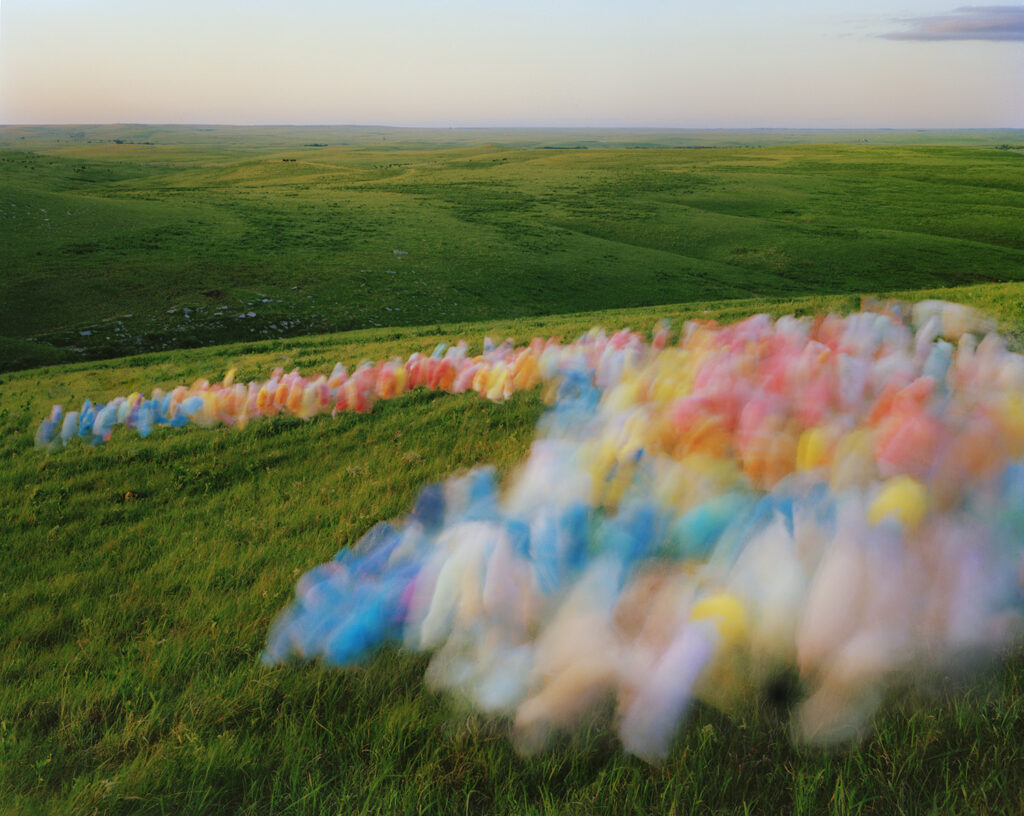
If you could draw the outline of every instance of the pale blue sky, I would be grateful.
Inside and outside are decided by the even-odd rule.
[[[0,123],[100,123],[107,122],[467,126],[862,127],[1024,127],[1024,5],[958,7],[955,2],[849,2],[608,0],[380,0],[356,3],[333,0],[0,0]]]

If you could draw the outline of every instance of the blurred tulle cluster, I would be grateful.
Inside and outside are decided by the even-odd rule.
[[[569,346],[539,341],[505,354],[508,384],[529,367],[528,383],[543,382],[551,402],[528,458],[502,487],[486,467],[425,488],[407,518],[374,526],[360,541],[300,578],[293,603],[273,625],[264,660],[317,659],[338,667],[366,660],[386,641],[432,654],[426,681],[508,721],[519,748],[530,752],[595,716],[610,716],[626,750],[651,761],[664,758],[695,699],[729,713],[746,711],[783,678],[795,678],[794,734],[807,741],[828,742],[859,736],[888,694],[979,669],[1020,643],[1024,592],[1024,358],[1010,351],[987,318],[956,303],[923,302],[911,309],[892,304],[850,315],[774,319],[760,315],[729,326],[689,322],[675,346],[662,326],[650,343],[637,333],[592,331]]]
[[[550,405],[526,460],[502,487],[486,467],[425,487],[407,518],[381,524],[300,579],[294,603],[275,621],[264,658],[271,663],[298,658],[342,666],[367,660],[385,642],[432,653],[427,682],[509,722],[517,746],[529,752],[596,716],[612,716],[625,749],[650,761],[664,758],[695,699],[728,712],[744,712],[784,678],[798,689],[792,731],[803,740],[826,742],[855,738],[890,693],[979,670],[1021,642],[1024,590],[1024,357],[1010,351],[990,320],[965,306],[928,300],[913,306],[875,303],[860,313],[774,320],[762,314],[729,326],[697,321],[686,324],[676,345],[662,324],[650,341],[638,333],[593,330],[569,345],[539,338],[524,346],[486,342],[483,354],[470,356],[464,343],[309,378],[276,370],[268,381],[196,383],[146,397],[139,393],[66,413],[57,405],[35,434],[38,447],[58,449],[77,437],[99,444],[120,424],[145,436],[156,426],[241,426],[258,417],[361,411],[418,387],[479,394],[495,401],[540,384]]]
[[[482,355],[468,356],[465,341],[450,347],[440,343],[429,356],[416,352],[405,361],[398,357],[379,362],[364,362],[350,372],[339,362],[329,374],[305,378],[296,369],[286,375],[281,368],[273,370],[270,380],[236,384],[234,368],[219,383],[199,378],[189,386],[180,385],[167,392],[156,387],[147,399],[141,391],[115,398],[104,404],[85,400],[80,410],[64,412],[62,405],[54,405],[49,416],[40,423],[35,434],[35,447],[56,450],[78,437],[94,445],[108,441],[119,424],[145,438],[157,427],[179,428],[192,425],[210,428],[221,425],[244,429],[251,420],[282,415],[305,419],[347,411],[369,413],[376,401],[397,398],[412,389],[423,388],[454,393],[475,392],[495,402],[507,399],[514,391],[532,388],[540,382],[542,365],[550,376],[553,354],[557,355],[561,348],[555,340],[538,340],[517,349],[510,340],[496,347],[487,337]]]

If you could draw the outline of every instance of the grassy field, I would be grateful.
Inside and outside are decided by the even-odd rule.
[[[408,128],[377,126],[241,126],[219,125],[151,125],[122,123],[97,125],[0,125],[0,149],[78,150],[84,146],[121,145],[166,146],[179,145],[188,150],[205,147],[214,156],[254,154],[272,149],[330,146],[413,148],[471,147],[487,144],[524,148],[653,148],[767,147],[788,144],[860,144],[1024,148],[1024,132],[1020,129],[797,129],[775,128],[732,129],[596,128]]]
[[[0,129],[0,370],[174,348],[382,326],[409,326],[700,301],[921,288],[1024,279],[1024,154],[1020,131],[410,131],[373,128],[219,128],[94,126]]]
[[[422,485],[485,461],[507,474],[526,454],[542,406],[535,392],[504,403],[419,392],[337,420],[255,422],[244,432],[189,429],[140,439],[124,431],[100,449],[74,444],[58,455],[32,450],[32,432],[50,407],[218,377],[234,366],[240,379],[264,377],[277,365],[310,372],[433,347],[439,340],[578,335],[593,325],[650,329],[659,317],[736,319],[758,311],[801,314],[857,308],[861,294],[889,292],[966,301],[993,313],[1020,347],[1024,333],[1024,134],[1020,131],[416,131],[375,128],[243,128],[115,126],[0,128],[0,642],[0,813],[644,813],[1024,813],[1024,656],[1011,654],[981,681],[892,699],[864,742],[827,751],[795,745],[788,734],[786,700],[767,699],[740,720],[698,707],[661,767],[623,755],[615,736],[600,723],[533,760],[515,754],[504,722],[484,719],[423,688],[424,658],[389,650],[363,669],[263,668],[258,661],[270,621],[291,597],[297,576],[358,538],[376,522],[405,514]]]
[[[796,745],[788,737],[785,700],[764,700],[750,715],[732,721],[707,708],[697,708],[663,766],[651,766],[622,754],[615,736],[599,723],[533,760],[519,757],[506,739],[507,723],[482,718],[423,688],[424,659],[389,650],[365,668],[331,672],[315,666],[266,669],[258,661],[270,619],[290,598],[296,577],[380,521],[406,512],[422,484],[486,460],[506,474],[527,450],[541,406],[535,393],[520,394],[507,404],[420,392],[377,406],[372,413],[308,422],[277,420],[253,423],[246,431],[167,431],[143,441],[125,431],[99,449],[76,444],[53,456],[31,450],[33,428],[50,406],[218,376],[235,364],[240,378],[263,376],[276,364],[310,371],[429,348],[441,340],[546,334],[574,335],[592,326],[649,328],[658,317],[735,319],[750,312],[801,313],[857,308],[853,294],[693,304],[420,328],[389,328],[153,354],[0,374],[0,517],[4,518],[0,586],[0,812],[5,813],[603,813],[617,814],[1020,813],[1024,807],[1024,657],[1011,654],[984,682],[891,699],[872,734],[859,744],[825,751]],[[1024,282],[913,293],[958,299],[990,310],[1009,330],[1024,327]]]

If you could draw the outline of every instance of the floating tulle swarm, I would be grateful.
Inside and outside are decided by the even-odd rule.
[[[294,602],[273,624],[265,660],[316,659],[338,667],[366,660],[385,641],[432,652],[427,681],[511,722],[514,737],[524,750],[538,749],[555,732],[572,730],[591,712],[615,709],[615,724],[625,749],[648,760],[664,758],[694,699],[730,712],[741,710],[783,674],[798,672],[805,695],[794,710],[795,734],[818,743],[851,738],[863,731],[887,692],[974,665],[1015,645],[1021,635],[1024,564],[1024,358],[1009,351],[982,316],[952,304],[924,303],[915,308],[913,324],[890,311],[806,319],[754,317],[732,326],[688,323],[678,346],[647,345],[639,335],[591,333],[570,346],[547,349],[542,369],[555,394],[528,457],[502,490],[486,467],[426,488],[406,519],[374,526],[361,541],[301,577]]]
[[[553,340],[538,340],[516,349],[509,340],[496,348],[487,338],[483,355],[469,356],[464,341],[452,347],[440,343],[429,356],[416,352],[404,361],[400,358],[361,364],[351,373],[338,362],[329,375],[303,377],[297,369],[287,374],[276,368],[268,381],[234,382],[234,368],[218,383],[199,378],[189,386],[179,385],[168,392],[156,387],[148,399],[140,392],[118,397],[103,405],[86,399],[80,410],[64,414],[62,406],[55,404],[50,415],[39,424],[35,437],[35,447],[56,450],[79,437],[96,446],[109,440],[118,424],[146,438],[156,427],[180,428],[192,425],[209,428],[221,425],[243,429],[252,420],[286,414],[308,420],[319,415],[349,411],[367,413],[378,400],[393,399],[417,387],[454,393],[475,392],[493,401],[505,400],[516,390],[532,388],[542,380],[541,365],[551,374],[552,362],[562,348]]]
[[[740,713],[783,676],[798,675],[802,696],[794,709],[794,734],[814,743],[853,738],[864,731],[888,693],[983,665],[1019,644],[1024,622],[1024,357],[1009,351],[989,320],[961,305],[924,301],[905,314],[899,307],[803,319],[756,316],[731,326],[691,321],[673,346],[662,327],[650,343],[638,333],[592,331],[569,345],[539,339],[520,347],[487,344],[483,355],[471,358],[463,344],[314,378],[277,372],[265,383],[202,382],[145,400],[138,394],[64,415],[57,407],[36,432],[38,446],[61,446],[77,435],[102,442],[119,423],[147,434],[155,425],[233,424],[282,411],[305,417],[342,410],[360,410],[419,386],[500,398],[542,383],[550,403],[527,459],[500,487],[492,469],[480,468],[424,488],[406,518],[376,525],[360,541],[304,575],[270,633],[264,661],[317,660],[335,667],[366,661],[385,642],[432,653],[426,681],[508,722],[522,750],[538,750],[554,733],[571,731],[597,712],[611,712],[625,750],[652,761],[666,757],[693,701]]]

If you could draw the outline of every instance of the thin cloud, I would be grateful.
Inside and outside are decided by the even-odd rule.
[[[898,21],[908,26],[907,30],[885,33],[881,37],[894,40],[939,41],[981,40],[988,41],[1024,41],[1024,6],[962,6],[954,9],[952,13],[944,15],[902,19]]]

